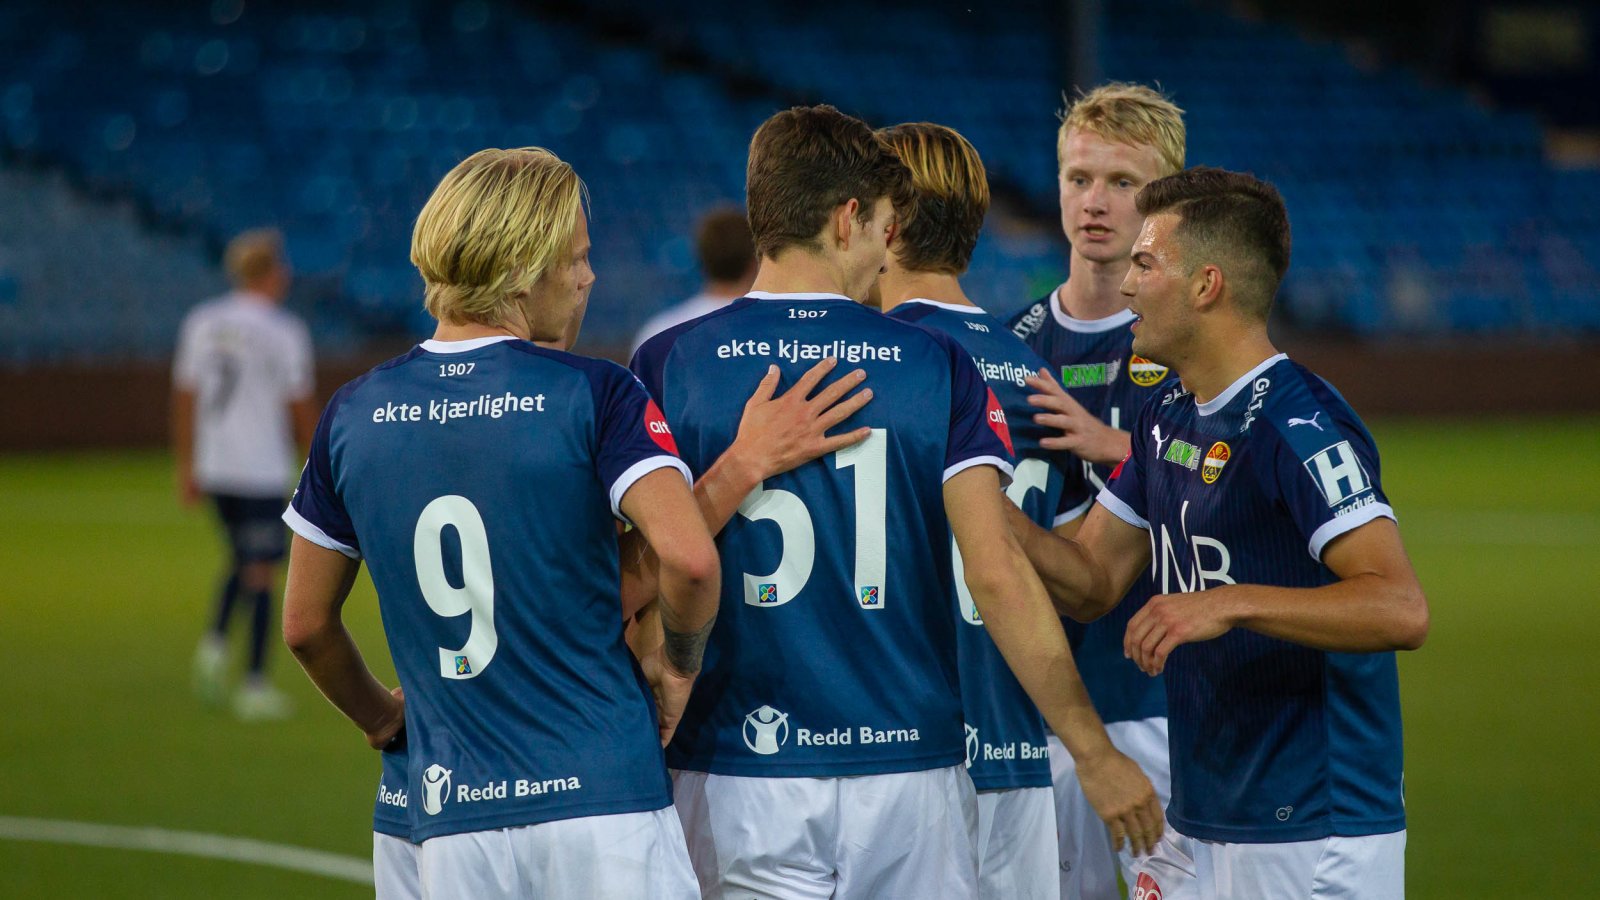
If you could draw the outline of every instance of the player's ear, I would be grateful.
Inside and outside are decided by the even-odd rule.
[[[844,203],[835,208],[832,218],[835,239],[841,249],[848,250],[855,231],[859,224],[857,218],[860,208],[860,202],[855,198],[851,198]]]
[[[1206,264],[1199,267],[1191,280],[1192,299],[1197,310],[1206,310],[1212,308],[1221,300],[1226,284],[1226,280],[1223,270],[1215,264]]]

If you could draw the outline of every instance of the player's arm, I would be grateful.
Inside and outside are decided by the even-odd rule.
[[[284,602],[283,625],[284,640],[303,669],[328,700],[363,731],[370,746],[381,749],[398,735],[404,723],[404,704],[399,688],[389,691],[372,674],[342,621],[342,610],[360,567],[359,561],[311,542],[296,534],[292,540]]]
[[[952,476],[944,485],[944,503],[965,567],[967,584],[986,627],[1016,677],[1075,760],[1086,796],[1110,829],[1117,849],[1125,837],[1137,854],[1153,848],[1162,831],[1163,816],[1154,789],[1140,767],[1114,747],[1082,683],[1061,625],[1038,579],[1006,524],[1007,508],[1015,509],[1003,496],[995,468],[975,465]]]
[[[1223,585],[1200,592],[1156,596],[1130,621],[1125,637],[1125,652],[1145,671],[1158,675],[1172,649],[1185,643],[1213,639],[1236,626],[1324,651],[1353,653],[1419,649],[1426,639],[1430,620],[1427,602],[1392,519],[1378,518],[1334,539],[1323,550],[1322,560],[1339,580],[1318,588],[1287,588],[1258,585]]]
[[[734,442],[695,484],[695,497],[706,524],[714,534],[720,532],[744,500],[763,480],[781,474],[819,457],[858,444],[869,436],[871,428],[864,426],[833,437],[826,434],[871,401],[873,391],[869,388],[850,394],[865,378],[865,372],[859,368],[812,395],[820,381],[837,366],[837,360],[830,357],[814,365],[787,392],[774,397],[781,374],[777,366],[771,366],[745,405]]]
[[[1084,518],[1062,525],[1075,533],[1069,538],[1036,525],[1019,509],[1007,510],[1008,523],[1031,566],[1035,569],[1057,611],[1078,621],[1090,622],[1113,609],[1151,560],[1147,533],[1111,514],[1097,502]]]
[[[193,457],[197,395],[194,390],[176,385],[171,392],[170,437],[175,469],[175,479],[180,499],[185,505],[191,505],[198,500],[200,492],[194,476]]]
[[[735,440],[694,485],[694,497],[703,520],[713,536],[721,531],[744,500],[762,481],[832,452],[860,443],[871,433],[865,426],[831,437],[828,433],[872,400],[871,388],[849,393],[865,379],[865,371],[857,369],[812,396],[821,380],[838,365],[831,356],[814,365],[787,391],[775,397],[781,371],[772,365],[745,405]],[[625,617],[631,615],[655,598],[655,561],[642,537],[631,531],[618,539],[623,568],[622,587]]]
[[[720,564],[716,548],[681,474],[676,469],[662,468],[648,473],[626,490],[619,507],[648,542],[658,560],[660,601],[658,606],[662,643],[640,662],[657,696],[660,736],[663,746],[669,741],[682,714],[717,613],[720,597]]]
[[[1028,396],[1029,404],[1044,410],[1033,417],[1036,423],[1058,430],[1061,435],[1042,439],[1039,445],[1046,449],[1067,450],[1087,461],[1106,466],[1113,466],[1128,456],[1131,448],[1130,434],[1106,424],[1071,397],[1046,369],[1027,378],[1027,384],[1039,393]]]

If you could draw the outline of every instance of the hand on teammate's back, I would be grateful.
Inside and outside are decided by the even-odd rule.
[[[871,400],[873,393],[869,387],[845,397],[866,378],[861,368],[846,374],[812,396],[821,380],[836,367],[838,361],[830,356],[813,366],[784,394],[774,396],[782,374],[776,364],[769,369],[744,407],[735,441],[727,451],[763,478],[786,472],[806,462],[862,442],[871,432],[864,426],[830,437],[827,430],[838,426]]]
[[[1125,839],[1132,854],[1143,855],[1154,850],[1163,831],[1164,816],[1157,794],[1147,775],[1133,760],[1109,745],[1106,752],[1092,759],[1077,761],[1077,774],[1085,796],[1110,831],[1114,850],[1120,850]]]
[[[1041,439],[1040,446],[1052,450],[1066,450],[1089,462],[1105,465],[1115,465],[1128,455],[1130,444],[1127,433],[1106,424],[1077,401],[1045,369],[1027,378],[1027,384],[1040,393],[1028,396],[1028,403],[1045,411],[1033,416],[1034,422],[1062,432],[1059,436]]]

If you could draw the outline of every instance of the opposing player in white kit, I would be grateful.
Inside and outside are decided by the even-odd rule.
[[[1012,330],[1050,364],[1051,379],[1034,379],[1035,421],[1061,433],[1042,442],[1045,447],[1069,450],[1082,461],[1076,479],[1086,490],[1067,492],[1087,498],[1076,516],[1056,529],[1066,536],[1076,531],[1093,495],[1129,450],[1128,424],[1142,406],[1170,381],[1167,369],[1132,352],[1129,326],[1134,317],[1118,289],[1129,270],[1131,249],[1142,221],[1133,201],[1138,190],[1154,179],[1180,171],[1185,159],[1185,127],[1181,110],[1159,93],[1142,85],[1114,83],[1097,87],[1075,100],[1064,113],[1056,135],[1062,230],[1071,247],[1069,276],[1063,284],[1010,319]],[[1153,781],[1164,808],[1171,801],[1167,711],[1163,679],[1147,677],[1121,653],[1126,624],[1155,590],[1149,577],[1141,577],[1115,611],[1090,624],[1066,623],[1083,679],[1115,745],[1138,762]],[[1051,760],[1056,794],[1062,896],[1089,900],[1119,900],[1118,869],[1134,895],[1180,882],[1191,868],[1180,839],[1148,858],[1116,853],[1078,784],[1072,760],[1053,735]],[[1165,900],[1183,900],[1167,888]]]
[[[1182,378],[1146,405],[1133,423],[1132,446],[1074,540],[1064,540],[1015,515],[1011,520],[1058,603],[1090,615],[1114,607],[1142,569],[1152,569],[1160,590],[1128,624],[1123,650],[1147,674],[1166,672],[1173,762],[1172,827],[1190,840],[1201,900],[1280,897],[1397,900],[1404,895],[1405,812],[1396,650],[1420,647],[1428,630],[1428,609],[1383,492],[1376,446],[1361,421],[1330,385],[1276,351],[1267,334],[1268,313],[1290,258],[1290,224],[1279,192],[1251,176],[1198,167],[1153,182],[1138,192],[1138,210],[1146,216],[1123,288],[1135,315],[1133,351],[1172,368]]]
[[[1005,529],[1000,474],[1010,469],[1004,416],[969,355],[945,335],[874,314],[861,306],[883,264],[897,209],[910,199],[905,170],[865,124],[826,106],[781,111],[761,126],[751,144],[747,197],[761,265],[751,296],[647,340],[634,359],[635,370],[664,408],[692,470],[717,460],[734,437],[743,396],[726,388],[773,371],[792,380],[827,355],[865,370],[876,396],[842,427],[871,429],[865,441],[757,485],[718,540],[726,561],[723,610],[707,651],[706,666],[667,753],[697,872],[707,896],[721,898],[971,897],[975,894],[974,793],[962,766],[965,750],[956,667],[950,526],[965,558],[967,582],[992,636],[1046,717],[1075,740],[1121,828],[1141,847],[1161,828],[1149,783],[1099,732],[1057,619]]]
[[[1063,512],[1081,508],[1088,499],[1076,474],[1078,462],[1064,451],[1043,450],[1040,440],[1056,432],[1032,421],[1025,379],[1044,363],[999,321],[971,302],[959,282],[977,243],[989,202],[987,175],[975,149],[955,130],[929,123],[913,123],[880,131],[911,173],[917,204],[908,224],[896,232],[878,288],[882,311],[893,317],[945,332],[971,353],[1009,420],[1018,467],[1006,495],[1034,520],[1050,528]],[[968,770],[978,791],[979,897],[1016,899],[1061,897],[1058,878],[1055,808],[1051,785],[1051,762],[1040,716],[989,638],[966,590],[957,584],[962,626],[958,629],[962,699],[968,742]],[[1096,828],[1105,831],[1096,813],[1090,810]],[[1058,740],[1057,754],[1067,755]]]
[[[570,167],[545,150],[476,153],[444,178],[418,219],[412,250],[439,325],[433,339],[343,387],[325,410],[296,496],[284,516],[296,533],[286,600],[285,639],[321,691],[363,730],[371,746],[403,751],[384,760],[403,767],[403,807],[424,897],[693,897],[697,894],[660,747],[688,694],[717,605],[718,563],[664,421],[635,378],[613,364],[537,347],[530,340],[565,341],[592,285],[582,184]],[[649,685],[623,644],[615,518],[629,518],[649,540],[659,561],[664,643],[643,662]],[[361,559],[369,564],[404,697],[377,684],[338,618]],[[380,884],[400,895],[408,886],[382,868],[403,869],[412,857],[384,834],[374,842]]]
[[[267,229],[243,233],[230,242],[223,262],[235,290],[192,310],[183,322],[175,355],[172,394],[172,441],[180,499],[190,505],[203,494],[212,500],[230,546],[231,564],[219,590],[211,627],[201,639],[194,658],[195,688],[207,702],[219,702],[224,697],[228,659],[227,629],[239,599],[247,600],[251,609],[250,654],[247,677],[232,699],[236,714],[245,719],[277,718],[289,713],[288,699],[269,683],[264,667],[277,571],[286,550],[286,532],[279,517],[295,468],[296,446],[308,448],[315,421],[312,344],[301,318],[281,307],[291,283],[279,232]]]

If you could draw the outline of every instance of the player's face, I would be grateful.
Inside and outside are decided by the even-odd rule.
[[[586,215],[580,207],[569,251],[565,258],[556,261],[535,283],[528,302],[530,339],[542,342],[563,342],[568,335],[576,333],[574,318],[584,314],[595,277],[589,261],[590,243]]]
[[[888,198],[879,198],[873,205],[871,214],[864,223],[853,221],[853,233],[847,266],[847,296],[859,302],[867,301],[886,263],[888,247],[896,221],[893,205]]]
[[[1135,208],[1135,196],[1144,185],[1160,176],[1161,164],[1156,148],[1146,145],[1136,146],[1108,141],[1093,133],[1075,130],[1068,133],[1059,178],[1062,228],[1075,254],[1096,263],[1115,263],[1128,259],[1133,243],[1139,232],[1142,218]]]
[[[1194,313],[1190,300],[1193,279],[1182,256],[1180,243],[1172,233],[1180,220],[1176,214],[1162,213],[1146,219],[1132,247],[1131,265],[1119,290],[1128,300],[1128,306],[1138,317],[1131,327],[1133,335],[1132,349],[1135,354],[1169,366],[1177,363],[1194,330]]]

